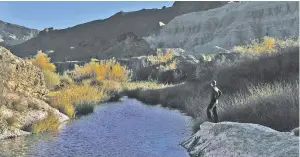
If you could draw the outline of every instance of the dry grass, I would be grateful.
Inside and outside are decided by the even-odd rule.
[[[51,97],[51,106],[55,107],[56,108],[63,113],[64,113],[70,117],[74,117],[74,104],[79,104],[83,103],[90,104],[94,104],[100,101],[100,100],[104,100],[107,99],[107,94],[102,90],[98,87],[91,86],[87,83],[85,82],[81,85],[71,85],[67,87],[55,92],[51,92],[47,95]]]
[[[244,58],[233,63],[222,62],[220,65],[218,62],[208,62],[206,66],[200,67],[197,75],[201,77],[196,80],[190,81],[183,84],[161,89],[143,90],[136,90],[128,93],[129,96],[150,104],[161,104],[166,107],[176,108],[195,118],[200,119],[200,122],[206,121],[206,108],[209,103],[211,87],[208,85],[212,79],[217,80],[218,86],[223,91],[218,110],[221,121],[225,120],[241,122],[248,122],[262,124],[281,131],[286,131],[292,129],[297,126],[299,122],[298,117],[298,101],[299,97],[298,92],[298,84],[294,81],[299,79],[299,47],[293,48],[288,47],[283,51],[269,55],[259,57],[254,60],[251,58]]]
[[[129,89],[141,87],[149,87],[160,86],[155,83],[138,82],[136,83],[128,82],[129,76],[129,71],[126,66],[122,66],[114,59],[100,61],[93,59],[88,63],[82,66],[78,66],[70,73],[72,77],[71,77],[65,73],[61,76],[60,75],[60,80],[66,84],[66,85],[56,91],[49,92],[47,96],[50,97],[50,104],[61,112],[64,113],[70,117],[75,117],[76,114],[86,114],[93,111],[94,105],[101,101],[105,100],[109,100],[109,97],[117,96],[119,95],[115,93],[119,93],[125,89]],[[78,76],[83,79],[78,80],[74,84],[72,78],[76,79]]]
[[[94,78],[94,77],[98,80],[102,81],[103,80],[110,80],[122,82],[123,81],[127,81],[129,78],[129,71],[126,66],[121,66],[119,62],[118,62],[113,58],[114,59],[106,60],[102,60],[98,62],[94,60],[82,66],[75,66],[74,72],[76,76],[77,75],[82,76],[86,75],[90,76],[87,78]]]
[[[157,55],[155,56],[151,55],[153,56],[148,56],[147,59],[149,61],[154,65],[154,64],[165,63],[169,62],[170,61],[175,57],[173,53],[169,48],[164,54],[162,51],[157,51]]]
[[[214,54],[201,54],[201,56],[202,56],[204,61],[212,61],[214,57]]]
[[[71,77],[65,72],[64,71],[63,75],[61,75],[59,76],[60,82],[65,83],[71,85],[69,84],[73,84],[73,81]]]
[[[160,68],[162,70],[172,70],[176,69],[177,61],[175,58],[171,63],[164,65],[160,65],[159,69]]]
[[[227,120],[243,122],[249,122],[261,124],[282,131],[289,131],[294,128],[299,126],[299,122],[298,118],[299,112],[299,96],[298,92],[299,88],[299,83],[294,84],[281,82],[279,83],[254,86],[249,87],[249,94],[244,95],[240,94],[230,97],[229,101],[225,104],[226,103],[221,104],[221,109],[225,111],[221,114],[221,120]],[[232,107],[231,111],[227,110],[228,107]],[[224,109],[223,105],[229,106]],[[239,114],[233,114],[237,112]]]
[[[60,84],[60,79],[59,75],[55,73],[56,69],[55,65],[49,61],[51,60],[49,56],[41,51],[38,51],[35,57],[28,60],[34,65],[39,68],[43,71],[45,81],[47,88],[52,89],[58,85]]]
[[[254,40],[248,45],[236,46],[232,49],[236,52],[245,53],[256,55],[258,55],[268,53],[272,53],[276,52],[277,49],[278,51],[278,48],[286,48],[294,46],[299,46],[299,38],[291,39],[291,38],[283,40],[278,39],[271,37],[269,37],[265,36],[262,42],[258,42],[258,40]]]
[[[54,89],[56,86],[60,84],[60,76],[54,72],[46,70],[43,70],[44,78],[46,85],[48,89]]]
[[[59,119],[56,115],[50,112],[48,112],[47,117],[41,120],[36,122],[32,125],[32,130],[30,130],[34,133],[38,133],[48,131],[56,130],[58,129],[60,124]]]
[[[290,47],[299,47],[300,39],[299,37],[295,38],[290,38],[283,40],[276,39],[276,43],[279,47],[280,48],[284,49]]]
[[[133,90],[141,88],[150,89],[156,89],[163,88],[171,85],[161,84],[160,84],[156,81],[138,81],[136,82],[127,82],[124,84],[123,85],[123,90]]]
[[[120,92],[122,89],[122,84],[126,84],[126,82],[121,82],[110,80],[104,80],[106,81],[101,81],[101,85],[100,88],[107,92]]]
[[[82,116],[87,115],[93,112],[95,107],[95,104],[77,104],[79,105],[75,105],[76,116],[78,117]]]

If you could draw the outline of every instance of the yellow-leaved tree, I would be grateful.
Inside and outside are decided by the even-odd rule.
[[[59,75],[55,73],[56,69],[56,68],[54,64],[50,62],[51,58],[46,54],[41,51],[38,51],[35,57],[28,60],[34,65],[39,68],[43,71],[45,81],[47,88],[51,89],[60,83],[60,79]]]
[[[47,57],[49,56],[41,51],[38,51],[35,57],[30,59],[31,62],[36,66],[43,70],[47,70],[53,72],[57,71],[56,70],[56,68],[54,64],[50,62],[50,57]]]

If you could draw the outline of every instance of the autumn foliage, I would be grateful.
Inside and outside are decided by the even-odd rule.
[[[169,49],[164,53],[161,51],[157,51],[156,55],[154,56],[148,56],[148,60],[154,64],[161,63],[166,63],[170,61],[175,57],[174,54],[171,49]]]
[[[235,50],[237,52],[246,53],[257,54],[266,53],[275,52],[276,40],[275,38],[265,36],[262,42],[258,42],[257,40],[252,41],[252,43],[248,45],[240,46],[236,46],[232,49]]]
[[[53,88],[60,83],[60,79],[59,75],[55,73],[56,69],[55,65],[54,64],[50,62],[50,57],[46,54],[41,51],[38,51],[36,56],[33,58],[29,59],[30,62],[32,62],[32,64],[41,69],[44,75],[46,85],[49,89]]]
[[[33,62],[31,63],[43,70],[47,70],[53,72],[57,71],[56,70],[56,68],[54,64],[50,62],[50,59],[47,54],[43,53],[42,51],[38,51],[36,56],[33,58],[29,60],[29,61]]]
[[[94,77],[98,80],[101,81],[105,80],[120,81],[126,81],[130,78],[128,78],[129,70],[128,71],[127,67],[123,66],[113,58],[114,59],[106,60],[102,60],[98,62],[99,61],[92,60],[88,63],[83,66],[76,66],[74,71],[76,74],[85,75],[89,75]]]

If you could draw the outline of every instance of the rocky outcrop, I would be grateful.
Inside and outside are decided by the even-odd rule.
[[[23,43],[9,48],[19,57],[27,57],[35,54],[37,50],[41,50],[45,52],[49,50],[56,50],[48,56],[52,57],[52,61],[80,60],[87,60],[92,57],[109,55],[105,51],[111,46],[115,44],[114,42],[121,34],[128,32],[132,32],[139,37],[147,36],[153,32],[158,32],[161,28],[158,22],[162,22],[166,24],[175,17],[179,15],[195,11],[202,11],[227,4],[227,2],[178,2],[174,3],[174,6],[161,9],[144,9],[132,12],[120,12],[104,20],[98,20],[78,25],[73,27],[60,30],[55,30],[41,33],[35,38]],[[124,54],[124,52],[113,52],[118,56],[120,54]],[[114,50],[120,50],[119,48]]]
[[[58,117],[61,122],[68,120],[69,118],[55,109],[50,106],[45,101],[48,90],[45,85],[44,78],[42,71],[27,61],[17,57],[10,53],[6,48],[0,47],[0,139],[9,138],[29,134],[25,128],[29,126],[33,124],[33,123],[46,117],[49,111],[53,113]]]
[[[5,46],[10,46],[19,44],[24,42],[28,40],[37,36],[39,32],[38,30],[34,29],[32,29],[17,25],[8,23],[0,20],[0,44],[1,44]]]
[[[0,65],[2,69],[2,70],[6,71],[6,74],[2,73],[2,78],[6,83],[3,89],[5,94],[10,92],[25,95],[23,96],[28,96],[35,97],[40,99],[44,99],[45,95],[48,91],[44,81],[44,77],[43,74],[40,69],[39,69],[33,65],[31,63],[24,60],[15,56],[10,52],[6,49],[2,47],[0,47]]]
[[[259,39],[264,36],[268,36],[281,38],[298,36],[299,32],[299,2],[276,2],[272,3],[266,2],[237,2],[239,3],[234,3],[206,11],[188,13],[178,16],[172,20],[161,29],[159,35],[155,36],[149,36],[144,39],[154,47],[180,47],[192,53],[216,53],[220,51],[225,51],[232,48],[234,46],[248,43],[254,39]]]
[[[214,123],[206,122],[200,125],[200,130],[194,134],[191,138],[181,144],[186,149],[192,157],[208,157],[215,156],[238,157],[261,156],[266,156],[279,157],[284,156],[295,157],[299,156],[299,141],[298,137],[291,134],[287,132],[279,132],[264,126],[258,125],[259,124],[241,123],[228,122]]]
[[[147,56],[144,56],[127,59],[120,60],[120,63],[127,66],[128,68],[132,70],[132,79],[135,80],[156,80],[161,83],[179,83],[188,79],[191,79],[195,77],[195,71],[197,66],[199,62],[196,58],[191,55],[183,56],[185,55],[176,54],[173,59],[165,63],[151,63],[147,58]],[[176,64],[174,69],[169,69],[168,66],[171,63],[173,63],[174,60],[175,64]]]
[[[135,56],[151,55],[155,53],[155,51],[154,50],[150,48],[149,44],[143,39],[138,37],[137,35],[132,32],[128,32],[123,34],[113,41],[114,44],[102,52],[98,53],[97,54],[97,58],[106,59],[113,58],[113,57],[117,59],[124,58],[129,58]]]

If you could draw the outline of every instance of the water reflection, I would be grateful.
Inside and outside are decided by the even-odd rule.
[[[189,117],[185,116],[177,111],[172,111],[156,106],[147,106],[133,99],[128,99],[117,103],[101,104],[95,111],[95,113],[72,122],[64,127],[58,132],[54,132],[37,135],[33,135],[0,141],[0,156],[37,157],[50,157],[71,156],[73,157],[90,156],[113,157],[111,156],[134,157],[188,157],[186,151],[178,144],[190,135],[191,121]]]

